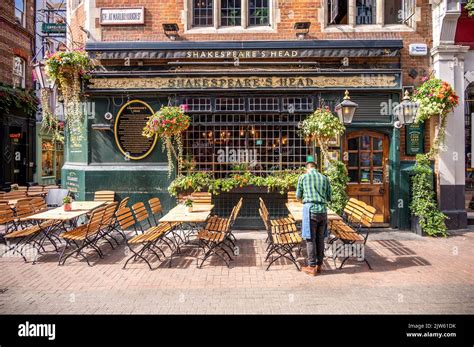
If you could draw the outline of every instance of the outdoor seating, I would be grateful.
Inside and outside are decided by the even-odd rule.
[[[3,232],[5,234],[7,234],[12,231],[17,229],[16,228],[15,217],[14,212],[10,207],[8,204],[0,204],[0,226],[2,226]]]
[[[126,241],[128,247],[133,254],[126,261],[123,267],[123,270],[132,259],[136,260],[139,258],[145,261],[151,270],[153,269],[147,257],[149,252],[153,253],[161,262],[161,258],[155,250],[159,250],[166,259],[164,251],[156,244],[164,238],[165,234],[171,231],[180,224],[178,223],[161,223],[158,225],[152,226],[140,233],[138,232],[143,230],[140,222],[136,217],[136,213],[132,212],[132,208],[125,207],[118,210],[116,214],[117,219],[123,231],[132,228],[135,230],[136,235]],[[134,204],[135,208],[138,212],[140,219],[143,219],[145,215],[142,211],[143,206],[139,204]]]
[[[296,191],[289,191],[287,194],[287,202],[289,203],[293,202],[297,202],[298,201],[296,197]]]
[[[267,261],[276,254],[277,256],[272,258],[266,269],[267,271],[275,261],[281,258],[285,258],[291,261],[295,265],[298,270],[301,270],[294,254],[293,254],[295,247],[301,254],[301,249],[302,239],[294,221],[290,218],[285,218],[271,219],[265,204],[261,198],[259,212],[267,232],[267,239],[269,244],[267,248],[267,255],[264,261]]]
[[[115,201],[115,192],[113,191],[103,190],[105,191],[96,191],[94,195],[94,201],[102,201],[111,202]]]
[[[193,192],[191,195],[191,200],[193,201],[193,205],[196,204],[212,204],[212,194],[207,192]]]
[[[66,244],[60,256],[59,265],[64,265],[67,259],[75,254],[85,259],[88,265],[91,266],[88,258],[84,250],[90,248],[96,252],[101,259],[103,255],[96,243],[99,236],[100,228],[102,227],[102,223],[107,207],[105,206],[96,209],[91,212],[91,216],[87,224],[84,224],[77,227],[60,235],[66,242]],[[66,254],[67,249],[71,247],[73,250]]]
[[[34,185],[36,186],[32,186],[28,187],[27,191],[27,195],[30,196],[42,196],[46,195],[47,192],[44,191],[44,186],[40,185]]]
[[[243,199],[241,198],[234,208],[233,208],[229,218],[211,217],[205,227],[199,231],[197,237],[204,254],[198,267],[201,268],[205,261],[213,255],[215,255],[222,259],[229,268],[230,264],[229,261],[233,260],[230,254],[234,252],[235,244],[232,238],[235,240],[235,236],[231,235],[231,229],[241,209]],[[225,258],[224,254],[228,256],[229,260]],[[231,252],[229,253],[227,249]],[[199,258],[197,260],[199,263]]]
[[[118,202],[114,202],[107,205],[106,206],[104,215],[101,224],[99,232],[99,240],[103,239],[107,244],[109,244],[112,249],[116,249],[115,248],[111,240],[115,241],[118,246],[119,242],[113,237],[112,233],[114,229],[115,223],[115,213],[117,209]]]
[[[14,190],[12,191],[11,191],[2,195],[2,200],[14,200],[27,197],[27,193],[26,191],[18,190]]]
[[[376,209],[362,201],[352,198],[351,198],[344,209],[343,220],[334,220],[329,224],[329,228],[333,237],[327,242],[330,244],[334,244],[338,241],[340,241],[342,246],[333,248],[333,255],[334,263],[337,256],[342,249],[344,255],[344,259],[339,267],[341,269],[346,261],[350,258],[350,255],[344,247],[348,245],[361,244],[364,248],[369,235],[369,231],[375,215]],[[364,256],[364,260],[371,270],[370,264]],[[362,228],[368,228],[363,231]]]

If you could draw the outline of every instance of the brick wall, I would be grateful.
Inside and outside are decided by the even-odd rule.
[[[32,75],[32,69],[30,63],[34,55],[33,49],[34,31],[34,0],[25,0],[25,13],[26,29],[15,22],[14,9],[14,0],[1,0],[0,5],[0,82],[12,85],[12,80],[13,60],[15,55],[22,57],[26,63],[25,83],[27,88],[31,88],[33,84]]]

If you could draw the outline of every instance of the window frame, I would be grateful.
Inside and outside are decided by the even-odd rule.
[[[260,25],[249,25],[249,19],[250,15],[249,6],[249,0],[241,0],[240,25],[230,26],[222,25],[222,0],[213,0],[213,26],[196,26],[194,23],[194,0],[187,0],[185,3],[186,19],[185,32],[192,34],[226,33],[253,32],[257,33],[260,32],[274,32],[275,18],[274,20],[276,0],[268,0],[268,24]]]
[[[26,28],[26,7],[25,0],[18,0],[22,2],[22,6],[23,8],[21,9],[17,7],[17,0],[15,0],[14,1],[14,14],[16,23],[21,26]],[[19,19],[17,15],[17,11],[21,13],[21,18]]]
[[[348,4],[348,9],[347,13],[348,19],[348,24],[333,24],[329,23],[329,7],[332,0],[326,0],[322,2],[322,7],[319,8],[319,19],[324,25],[322,29],[323,32],[378,32],[383,31],[392,32],[411,32],[416,31],[417,21],[420,15],[420,7],[416,7],[416,0],[402,0],[405,1],[409,1],[412,3],[409,7],[413,9],[413,12],[408,21],[406,19],[404,23],[394,24],[385,24],[385,0],[375,0],[376,13],[375,16],[376,20],[374,24],[356,24],[356,0],[347,0]]]

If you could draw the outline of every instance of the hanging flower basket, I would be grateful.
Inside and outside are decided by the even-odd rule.
[[[174,167],[173,160],[174,156],[177,160],[180,166],[182,162],[183,150],[181,135],[190,125],[190,117],[184,113],[183,108],[179,107],[167,106],[163,107],[149,118],[143,130],[143,136],[150,137],[157,135],[163,138],[163,148],[167,150],[169,174],[170,176]],[[173,140],[178,148],[178,154],[176,154],[173,145]]]
[[[93,68],[94,64],[85,51],[81,50],[69,50],[67,51],[58,51],[48,57],[45,63],[45,69],[46,73],[50,79],[56,81],[59,90],[62,95],[64,100],[66,121],[68,126],[71,145],[74,147],[80,146],[83,136],[83,116],[80,103],[81,93],[81,79]],[[53,132],[57,131],[51,127],[52,123],[57,129],[58,118],[54,121],[50,118],[55,117],[49,108],[45,108],[43,114],[44,126],[50,128]]]

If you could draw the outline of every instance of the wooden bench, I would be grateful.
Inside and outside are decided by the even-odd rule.
[[[102,191],[96,191],[94,195],[94,201],[99,201],[114,202],[115,200],[115,192],[113,191],[109,191],[106,190]]]
[[[347,254],[347,250],[348,246],[359,245],[361,252],[365,247],[369,233],[368,229],[364,231],[361,228],[371,228],[375,214],[376,209],[362,201],[358,200],[354,198],[350,198],[344,209],[343,220],[334,220],[329,223],[329,228],[333,237],[328,243],[333,245],[333,256],[334,262],[340,251],[344,251],[344,258],[339,268],[340,270],[346,261],[351,257]],[[364,254],[364,260],[370,269],[372,269],[369,263]],[[339,248],[337,245],[338,240],[341,245]]]

